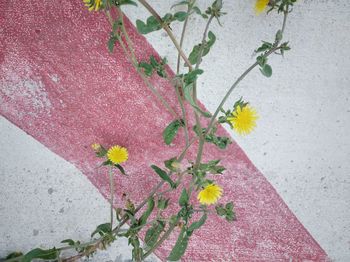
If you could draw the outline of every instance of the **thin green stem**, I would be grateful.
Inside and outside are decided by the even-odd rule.
[[[185,145],[188,146],[189,142],[188,124],[188,123],[186,115],[186,111],[181,95],[180,95],[178,87],[176,85],[174,86],[178,101],[179,102],[182,114],[182,119],[184,123],[184,127],[185,141]]]
[[[165,241],[176,227],[178,222],[179,222],[180,218],[178,216],[176,220],[173,224],[172,223],[168,229],[159,240],[153,247],[144,254],[143,259],[145,259],[147,257],[157,248]]]
[[[231,94],[232,92],[238,85],[255,67],[259,65],[257,61],[254,63],[245,71],[243,73],[234,83],[230,88],[223,98],[212,117],[205,133],[205,135],[208,134],[213,126],[217,116],[219,114],[220,110],[223,106]],[[281,32],[282,30],[282,35],[285,29],[288,13],[288,11],[287,10],[284,14],[283,22]],[[267,57],[281,48],[278,46],[276,46],[273,48],[265,54],[265,57]],[[280,41],[276,43],[278,44],[277,45],[281,42]]]
[[[113,219],[114,209],[113,205],[114,201],[114,183],[112,167],[109,167],[108,173],[109,177],[110,191],[110,220],[111,232],[113,229]]]
[[[196,124],[199,131],[199,143],[198,148],[197,155],[194,167],[195,171],[198,167],[202,157],[205,141],[205,135],[203,135],[202,130],[201,121],[200,123],[200,118],[197,111],[195,110],[194,109],[195,114]],[[201,48],[200,48],[195,69],[198,69],[202,59],[204,48],[209,27],[214,17],[215,16],[211,15],[205,27],[201,43]],[[193,99],[197,104],[197,82],[196,80],[193,84]]]
[[[168,25],[165,23],[164,22],[157,12],[149,5],[147,1],[143,0],[138,0],[151,14],[155,17],[162,27],[166,32],[176,48],[185,62],[187,66],[188,66],[190,71],[192,71],[192,66],[190,62],[182,49],[176,39]]]
[[[180,48],[182,49],[185,36],[185,34],[188,22],[191,9],[191,6],[189,5],[188,4],[187,15],[184,22],[181,35],[180,42]],[[180,60],[181,56],[180,52],[178,52],[177,65],[176,74],[179,74],[180,68]]]
[[[122,21],[122,25],[121,26],[123,34],[128,44],[128,49],[125,45],[123,41],[120,36],[116,35],[117,38],[124,52],[133,66],[141,77],[143,81],[144,81],[146,85],[162,104],[163,104],[170,114],[172,114],[174,118],[179,118],[176,112],[163,97],[155,88],[152,84],[147,78],[141,70],[138,65],[138,63],[135,55],[133,52],[132,43],[128,34],[125,28],[124,20],[120,20]],[[106,14],[108,19],[111,25],[113,25],[113,19],[109,11],[107,9]]]

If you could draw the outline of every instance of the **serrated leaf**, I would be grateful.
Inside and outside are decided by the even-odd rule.
[[[157,208],[162,209],[160,210],[164,210],[168,207],[169,201],[171,199],[167,199],[162,197],[158,199]]]
[[[36,248],[25,254],[21,261],[22,262],[30,262],[34,259],[44,259],[48,260],[52,259],[56,259],[58,255],[58,251],[56,248],[45,250],[38,248]]]
[[[192,83],[197,80],[199,74],[200,76],[204,71],[201,69],[195,69],[188,73],[183,76],[183,80],[187,85]]]
[[[174,15],[174,18],[178,21],[182,22],[186,19],[187,15],[187,13],[182,11],[178,11],[180,12],[176,12]]]
[[[181,121],[177,120],[175,120],[168,125],[163,132],[163,136],[164,142],[169,146],[175,137],[179,129],[182,124]]]
[[[216,38],[213,32],[209,31],[208,36],[209,40],[204,42],[204,47],[202,47],[202,43],[199,44],[193,47],[193,49],[190,54],[188,58],[192,65],[196,64],[198,61],[200,50],[203,49],[202,53],[202,57],[206,56],[209,52],[211,47],[212,47],[216,40]]]
[[[173,188],[177,187],[175,185],[175,184],[165,171],[154,165],[151,166],[151,167],[160,177],[161,178],[166,182],[170,184],[169,185]]]
[[[153,68],[152,65],[149,64],[145,62],[141,62],[139,63],[139,67],[140,67],[144,69],[144,73],[148,76],[151,76],[153,72]]]
[[[272,43],[267,42],[263,42],[263,43],[260,47],[255,50],[256,53],[261,52],[267,51],[267,50],[271,49],[273,45],[272,44]]]
[[[170,170],[174,172],[176,172],[180,169],[178,167],[180,163],[178,162],[176,157],[172,158],[168,160],[164,161],[165,167],[166,167]]]
[[[8,259],[12,259],[18,257],[20,257],[24,254],[21,252],[14,252],[10,253],[9,255],[7,255],[5,259],[7,260]],[[1,258],[0,260],[1,262]]]
[[[115,36],[111,36],[108,41],[108,49],[110,53],[112,53],[114,49],[115,44],[117,40],[117,37]]]
[[[154,246],[154,245],[157,241],[160,235],[163,231],[165,227],[165,223],[162,221],[156,221],[147,231],[145,237],[145,243],[148,248],[150,248]]]
[[[266,64],[264,66],[260,68],[261,73],[265,76],[267,77],[271,77],[272,75],[272,69],[270,65]]]
[[[179,199],[179,205],[183,207],[187,205],[189,200],[189,196],[185,188],[183,188],[181,195]]]
[[[152,212],[154,208],[155,204],[153,197],[148,200],[148,205],[146,210],[142,215],[139,220],[139,226],[143,226],[147,221],[148,218]]]
[[[189,237],[188,236],[185,227],[183,227],[173,248],[167,259],[170,261],[178,261],[184,254],[187,248],[188,244]]]
[[[187,229],[188,234],[192,234],[193,231],[200,228],[206,221],[207,219],[207,214],[203,214],[203,216],[197,221],[192,223],[188,229],[188,231]]]
[[[154,16],[151,16],[147,18],[146,23],[140,20],[136,20],[136,26],[139,33],[143,34],[147,34],[151,32],[156,31],[162,28],[158,21]]]
[[[92,238],[96,233],[97,235],[97,232],[100,236],[104,236],[103,235],[111,233],[111,224],[109,223],[106,223],[98,225],[96,229],[91,235]]]

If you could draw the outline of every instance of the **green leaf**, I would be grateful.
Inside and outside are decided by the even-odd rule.
[[[142,21],[138,19],[137,21],[136,19],[136,25],[137,29],[140,34],[146,34],[150,32],[146,24]]]
[[[109,160],[107,160],[103,162],[102,165],[103,166],[113,165],[113,163]]]
[[[139,220],[139,226],[143,226],[147,221],[148,218],[152,212],[154,208],[155,204],[153,197],[148,200],[148,205],[146,210],[142,215]]]
[[[216,136],[212,134],[208,134],[205,139],[206,139],[206,142],[212,143],[219,147],[221,149],[226,149],[227,146],[232,143],[231,139],[228,137],[224,137]]]
[[[282,30],[278,30],[276,34],[275,39],[276,42],[280,42],[282,40],[283,36]]]
[[[140,62],[139,65],[139,67],[144,69],[144,73],[148,76],[151,76],[153,72],[153,68],[152,65],[149,64],[145,62]]]
[[[184,254],[186,250],[188,245],[189,237],[187,234],[186,229],[187,228],[183,227],[173,248],[167,259],[170,261],[178,261]]]
[[[179,120],[175,120],[168,125],[163,132],[163,136],[164,142],[168,145],[172,144],[171,143],[175,137],[179,129],[182,124],[183,123]]]
[[[222,206],[224,205],[220,204],[215,207],[216,211],[219,216],[225,216],[226,214],[226,209]]]
[[[98,225],[96,229],[91,235],[92,238],[95,234],[99,233],[98,234],[101,236],[102,236],[106,234],[110,234],[111,232],[111,224],[109,223],[106,223]]]
[[[182,11],[178,11],[180,12],[176,12],[174,15],[174,18],[178,21],[182,22],[186,19],[187,15],[187,13]]]
[[[211,116],[212,115],[208,112],[203,111],[195,102],[193,99],[192,95],[193,91],[193,84],[189,84],[183,88],[183,91],[185,99],[189,102],[192,107],[205,117],[210,118]]]
[[[267,58],[263,55],[261,55],[256,58],[259,65],[262,67],[267,63]]]
[[[189,200],[189,196],[185,188],[183,188],[181,195],[179,199],[179,205],[183,207],[187,205]]]
[[[124,175],[126,175],[124,168],[119,164],[115,164],[115,167],[119,169],[120,172]]]
[[[56,259],[58,255],[58,251],[56,248],[45,250],[38,248],[36,248],[27,253],[22,259],[21,262],[30,262],[34,259],[46,259],[44,260]]]
[[[256,53],[261,52],[263,52],[271,49],[273,45],[272,43],[266,42],[263,41],[263,43],[260,47],[255,50]]]
[[[170,170],[174,172],[177,172],[179,169],[179,167],[178,167],[180,164],[175,156],[174,158],[172,158],[168,160],[164,161],[165,167],[166,167]]]
[[[75,241],[74,241],[71,239],[66,239],[60,242],[62,243],[66,243],[70,246],[74,246],[75,245]]]
[[[138,6],[137,3],[131,0],[119,0],[118,3],[120,5],[132,5],[137,7]]]
[[[146,232],[145,239],[145,243],[148,248],[150,248],[154,246],[154,245],[157,241],[160,235],[163,231],[165,227],[165,223],[162,221],[156,221]]]
[[[260,68],[261,73],[265,76],[267,77],[271,77],[272,73],[272,69],[270,65],[266,64],[264,66]]]
[[[9,255],[7,255],[5,259],[7,260],[8,259],[12,259],[18,257],[20,257],[24,254],[21,252],[14,252],[10,253]],[[1,262],[1,258],[0,260]]]
[[[215,207],[216,211],[219,216],[225,217],[226,220],[230,222],[236,220],[236,215],[234,210],[234,206],[232,202],[228,202],[225,207],[221,204],[220,204]]]
[[[206,222],[207,218],[207,214],[202,214],[204,215],[200,218],[201,219],[197,221],[192,223],[188,229],[187,231],[190,235],[192,234],[194,230],[198,229]]]
[[[114,47],[117,40],[117,37],[112,35],[113,36],[110,36],[108,43],[108,49],[110,53],[113,53]]]
[[[208,36],[209,40],[207,41],[205,41],[202,53],[202,57],[206,56],[209,52],[211,47],[212,47],[216,40],[216,38],[214,34],[210,31],[209,30]],[[199,44],[193,47],[193,49],[189,56],[189,60],[191,63],[193,65],[197,63],[199,57],[200,51],[202,48],[202,43]]]
[[[187,85],[192,83],[197,80],[199,74],[200,76],[204,71],[201,69],[196,69],[184,75],[183,78],[184,83],[188,84]]]
[[[175,184],[168,175],[165,171],[154,165],[151,166],[151,167],[165,182],[169,183],[169,185],[173,188],[177,187],[176,186]]]
[[[154,16],[150,16],[149,18],[148,16],[146,23],[140,20],[136,20],[136,26],[139,33],[143,34],[147,34],[151,32],[156,31],[161,29],[161,26],[158,21]]]
[[[167,199],[162,197],[158,199],[157,209],[158,208],[162,210],[164,210],[168,207],[169,201],[171,199]]]
[[[182,5],[188,5],[189,3],[189,1],[182,1],[180,2],[175,4],[171,6],[171,9],[177,6]]]

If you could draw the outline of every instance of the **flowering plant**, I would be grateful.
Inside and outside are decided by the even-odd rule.
[[[136,71],[156,98],[173,117],[173,121],[162,132],[165,145],[170,145],[181,128],[185,135],[185,146],[179,156],[164,160],[164,166],[151,165],[152,170],[161,180],[137,207],[130,199],[124,207],[115,207],[113,197],[115,192],[113,178],[116,173],[128,174],[122,165],[129,157],[127,148],[117,145],[107,148],[97,143],[93,144],[92,148],[96,155],[109,170],[110,197],[110,222],[99,225],[91,235],[92,240],[88,243],[67,239],[62,241],[63,247],[44,250],[37,248],[25,254],[12,252],[4,261],[31,261],[35,259],[73,261],[85,256],[90,256],[100,249],[105,249],[118,237],[126,237],[132,247],[132,258],[135,262],[144,260],[172,234],[176,228],[180,228],[177,240],[167,259],[171,261],[177,261],[184,255],[192,234],[203,226],[208,218],[208,213],[214,213],[230,222],[237,220],[233,202],[218,203],[224,192],[221,186],[215,180],[215,175],[222,175],[225,170],[224,166],[220,165],[220,160],[202,161],[203,150],[208,142],[223,150],[231,143],[231,138],[216,135],[218,124],[227,124],[240,135],[248,135],[255,127],[258,116],[254,108],[241,98],[228,109],[224,109],[225,102],[239,83],[257,66],[265,77],[272,77],[272,68],[268,63],[269,56],[275,54],[283,54],[290,49],[288,42],[282,41],[288,15],[297,0],[256,0],[255,9],[257,14],[275,11],[283,15],[282,25],[271,41],[265,41],[255,50],[256,60],[231,86],[214,113],[207,112],[199,105],[197,97],[197,80],[204,72],[200,67],[202,61],[216,41],[216,35],[208,29],[215,18],[220,25],[220,17],[226,14],[223,10],[223,1],[216,0],[204,11],[197,6],[196,0],[187,0],[179,2],[176,6],[184,6],[187,10],[173,13],[167,13],[162,18],[146,0],[82,0],[89,11],[104,12],[111,26],[111,34],[107,43],[109,51],[113,53],[116,43],[120,46]],[[125,5],[137,6],[137,2],[146,8],[152,14],[146,21],[136,20],[136,26],[139,33],[146,34],[159,30],[165,30],[178,51],[176,75],[171,77],[165,68],[167,60],[150,56],[148,61],[139,61],[135,56],[134,45],[128,33],[122,9]],[[193,15],[198,15],[206,22],[201,42],[195,45],[187,57],[182,47],[189,18]],[[160,77],[168,80],[174,88],[182,114],[179,115],[153,85],[149,79],[155,73]],[[178,210],[168,210],[170,200],[167,195],[175,192],[181,188],[177,202]],[[183,23],[183,29],[179,43],[169,26],[177,22]],[[184,164],[187,150],[198,142],[196,159],[187,159],[189,164]],[[64,258],[64,250],[75,249],[76,255]],[[195,123],[192,127],[187,117],[190,109],[194,115]],[[120,228],[127,222],[130,227],[125,231]],[[144,232],[144,243],[142,246],[139,235]],[[181,60],[185,63],[184,70],[180,72]],[[208,124],[204,127],[202,119],[207,119]],[[195,136],[191,138],[190,129],[194,130]],[[164,186],[168,187],[165,191],[159,192]],[[191,195],[196,195],[195,201]],[[185,183],[186,178],[190,183]],[[186,103],[191,107],[186,107]]]

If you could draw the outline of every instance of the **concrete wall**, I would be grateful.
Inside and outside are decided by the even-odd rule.
[[[251,136],[241,137],[231,132],[235,140],[240,144],[251,159],[269,180],[302,223],[335,261],[348,261],[350,257],[350,136],[350,49],[350,2],[345,0],[299,1],[289,18],[284,39],[290,42],[292,49],[284,57],[276,56],[270,59],[273,70],[273,76],[267,79],[257,69],[249,75],[236,90],[226,104],[228,108],[242,96],[258,110],[260,117],[256,131]],[[232,83],[255,59],[251,56],[261,40],[270,40],[281,24],[281,16],[273,15],[265,15],[255,16],[253,9],[254,1],[224,1],[225,10],[229,14],[221,18],[223,28],[214,23],[211,29],[217,36],[217,41],[209,56],[205,57],[201,67],[206,73],[200,78],[199,97],[211,111],[215,110],[221,99]],[[176,60],[173,55],[174,49],[165,33],[159,32],[146,37],[160,54],[168,57],[170,64],[174,67]],[[203,21],[198,16],[192,18],[185,43],[187,52],[191,52],[191,47],[198,42],[204,29]],[[133,21],[137,18],[145,18],[149,15],[140,8],[129,8],[127,14]],[[171,5],[168,1],[151,1],[159,12],[163,14],[168,11]],[[180,27],[172,26],[174,33],[179,35]],[[201,6],[205,6],[211,1],[199,1]]]
[[[350,194],[350,140],[348,136],[350,129],[349,79],[350,65],[350,2],[343,0],[324,1],[299,1],[289,19],[285,36],[292,48],[284,58],[277,56],[270,59],[274,72],[271,79],[264,78],[258,70],[249,75],[232,96],[227,106],[242,96],[258,110],[260,117],[256,131],[251,136],[241,137],[231,134],[273,185],[294,213],[320,244],[335,261],[350,261],[350,255]],[[1,250],[15,246],[25,249],[40,243],[55,243],[65,237],[87,238],[93,227],[108,216],[108,204],[79,171],[3,119],[1,119],[0,131],[1,159],[0,173],[2,178],[0,216]],[[263,15],[256,17],[252,9],[253,1],[224,1],[228,15],[222,18],[223,28],[215,24],[212,28],[218,39],[211,52],[204,60],[202,67],[206,73],[200,78],[199,97],[210,110],[214,110],[225,92],[233,82],[254,60],[252,53],[261,40],[271,39],[281,23],[281,17]],[[171,66],[175,64],[174,50],[167,36],[161,31],[146,37],[162,56],[167,56]],[[195,16],[191,21],[185,49],[188,53],[193,44],[197,43],[204,28],[203,21]],[[137,18],[145,19],[148,14],[141,8],[127,8],[126,13],[133,22]],[[167,1],[151,1],[160,13],[167,13],[171,4]],[[79,222],[82,218],[85,222],[77,228],[64,228],[70,222]],[[107,261],[118,256],[118,252],[95,261]],[[15,217],[18,209],[26,210],[27,217]],[[174,25],[172,30],[179,36],[180,28]],[[33,210],[32,206],[43,205],[43,210]],[[85,210],[86,205],[94,205],[92,210]],[[210,1],[200,1],[201,7]],[[65,230],[56,232],[59,227]],[[39,178],[39,185],[34,181]]]

